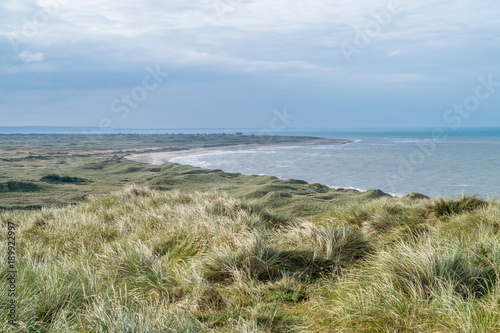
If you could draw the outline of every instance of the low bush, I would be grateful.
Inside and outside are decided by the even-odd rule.
[[[51,174],[45,176],[40,179],[40,181],[54,183],[70,183],[79,184],[89,182],[89,180],[84,178],[67,176],[62,176],[55,174]]]

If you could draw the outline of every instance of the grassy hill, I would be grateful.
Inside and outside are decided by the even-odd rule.
[[[188,191],[197,190],[205,190],[217,186],[213,181],[219,182],[227,190],[240,189],[243,196],[247,194],[243,188],[248,179],[239,174],[219,173],[181,165],[163,166],[155,166],[129,161],[123,158],[126,154],[141,152],[175,151],[196,148],[252,144],[257,145],[300,143],[319,140],[314,137],[282,136],[209,136],[187,135],[107,135],[95,136],[71,134],[16,134],[4,135],[0,134],[0,211],[7,209],[38,209],[49,206],[62,206],[82,202],[88,195],[102,195],[117,191],[130,184],[136,184],[165,190],[176,189]],[[248,184],[270,182],[277,179],[273,177],[268,179],[252,180]]]
[[[473,197],[431,200],[414,196],[404,199],[388,197],[375,191],[336,201],[311,218],[296,217],[283,209],[303,191],[316,191],[314,195],[324,195],[320,186],[281,181],[273,184],[280,187],[257,199],[250,195],[259,185],[246,193],[243,187],[228,193],[220,191],[162,191],[136,186],[105,196],[90,196],[82,204],[34,211],[7,211],[0,218],[5,227],[9,221],[17,225],[17,294],[19,326],[15,331],[4,320],[0,324],[0,331],[37,332],[398,332],[490,332],[500,331],[500,283],[498,279],[500,263],[500,204]],[[8,289],[6,260],[2,260],[0,273],[2,290]],[[2,253],[7,253],[7,234],[4,226],[0,246]],[[4,296],[0,303],[2,318],[7,314],[8,300]],[[180,173],[186,177],[197,177],[198,173]],[[284,205],[276,205],[276,197],[284,199]],[[150,186],[172,186],[151,183]]]

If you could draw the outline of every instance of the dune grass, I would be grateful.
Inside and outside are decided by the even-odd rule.
[[[441,197],[431,201],[426,207],[428,213],[433,213],[437,216],[450,216],[455,214],[459,214],[463,212],[476,210],[478,208],[486,206],[487,202],[476,195],[468,196],[464,193],[458,198],[454,199],[449,199]]]
[[[498,203],[465,196],[454,199],[426,199],[410,200],[378,196],[372,199],[338,204],[312,220],[284,217],[261,201],[236,199],[221,191],[195,192],[159,191],[144,187],[131,186],[125,190],[101,197],[91,197],[82,204],[60,208],[47,208],[37,211],[7,211],[0,216],[3,226],[9,221],[17,224],[17,279],[18,325],[12,328],[6,321],[0,322],[0,331],[7,332],[425,332],[492,332],[500,330],[500,237],[499,233],[500,209]],[[5,291],[8,283],[6,259],[0,265],[0,283]],[[8,301],[3,297],[0,306],[1,317],[8,314]],[[1,252],[6,253],[6,228],[2,228]]]
[[[187,150],[193,148],[216,147],[236,145],[257,145],[297,143],[321,139],[313,137],[292,136],[256,135],[233,136],[171,135],[154,134],[150,135],[116,134],[96,135],[72,134],[0,134],[0,211],[12,209],[38,209],[49,206],[62,206],[81,202],[92,194],[106,194],[123,189],[125,185],[134,184],[148,185],[162,189],[208,190],[214,186],[214,180],[234,187],[243,180],[236,174],[216,173],[209,170],[196,169],[188,166],[155,166],[129,161],[122,157],[133,153]]]

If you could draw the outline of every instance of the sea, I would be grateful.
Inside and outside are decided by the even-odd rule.
[[[349,139],[350,143],[338,145],[263,147],[251,149],[173,158],[172,162],[225,171],[261,175],[273,175],[281,179],[291,178],[304,180],[310,183],[320,183],[333,188],[344,188],[361,190],[378,189],[395,196],[402,196],[414,192],[425,194],[432,197],[455,197],[465,192],[470,195],[475,194],[485,198],[500,198],[500,128],[469,128],[453,129],[449,128],[389,129],[291,129],[267,131],[260,129],[122,129],[113,131],[123,133],[152,134],[156,133],[183,134],[206,133],[229,133],[289,135],[312,136],[328,138]],[[93,128],[0,127],[0,133],[91,133]]]

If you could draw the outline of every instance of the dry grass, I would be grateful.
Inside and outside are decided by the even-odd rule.
[[[2,224],[11,221],[17,224],[17,277],[18,327],[12,328],[5,322],[0,323],[0,331],[11,332],[332,332],[492,332],[500,330],[500,283],[498,277],[500,264],[499,207],[497,203],[466,197],[446,201],[446,205],[441,201],[382,198],[339,206],[314,222],[296,219],[287,220],[267,209],[263,203],[237,200],[221,192],[197,193],[161,192],[139,187],[131,187],[126,190],[103,197],[93,197],[80,205],[62,208],[49,208],[34,212],[12,211],[1,215]],[[0,271],[2,290],[7,287],[6,260],[2,260]],[[8,304],[5,298],[0,302],[1,316],[6,317]],[[7,242],[4,227],[0,248],[5,254]]]

